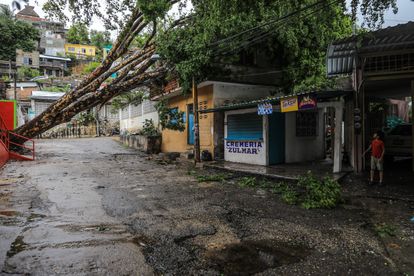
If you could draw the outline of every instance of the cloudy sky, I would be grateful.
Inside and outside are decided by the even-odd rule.
[[[396,15],[391,11],[387,12],[385,16],[385,23],[384,27],[393,26],[399,24],[405,23],[409,21],[414,21],[414,0],[397,0],[399,11]],[[35,11],[41,16],[45,16],[41,8],[41,7],[46,0],[30,0],[30,4],[36,6]],[[104,30],[103,25],[99,21],[95,20],[92,25],[90,29],[100,30]],[[0,3],[10,5],[13,0],[0,0]]]

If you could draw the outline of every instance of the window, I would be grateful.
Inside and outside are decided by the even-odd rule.
[[[75,48],[73,47],[69,47],[68,50],[70,52],[75,52]]]
[[[86,54],[84,53],[86,53],[86,49],[84,48],[82,48],[82,53]]]
[[[28,65],[32,65],[33,63],[32,58],[28,57],[23,57],[23,64]]]
[[[92,53],[93,51],[93,49],[89,49],[89,52]]]
[[[317,129],[318,125],[318,112],[316,111],[304,111],[300,112],[296,112],[296,136],[299,137],[316,137],[318,133]]]

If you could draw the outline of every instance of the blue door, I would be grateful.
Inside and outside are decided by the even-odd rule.
[[[285,114],[280,112],[276,112],[269,116],[269,165],[273,165],[285,163]]]
[[[194,134],[194,118],[193,105],[191,104],[192,105],[188,105],[188,123],[187,127],[188,137],[188,144],[190,145],[194,145],[194,139],[195,141]]]

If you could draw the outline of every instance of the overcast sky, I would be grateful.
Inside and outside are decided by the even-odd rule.
[[[396,15],[391,11],[387,12],[385,16],[385,23],[384,27],[393,26],[399,24],[406,23],[409,21],[414,21],[414,0],[397,0],[399,11]],[[35,6],[35,11],[42,17],[44,16],[44,12],[42,11],[41,7],[46,0],[30,0],[30,5]],[[101,31],[105,30],[102,24],[97,20],[92,23],[91,29],[99,30]],[[0,3],[10,5],[13,0],[0,0]]]

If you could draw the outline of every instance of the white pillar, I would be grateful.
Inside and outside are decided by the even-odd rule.
[[[342,171],[342,132],[343,110],[343,106],[341,101],[340,105],[336,106],[335,109],[335,122],[334,143],[334,166],[333,171],[334,173],[338,173]]]

